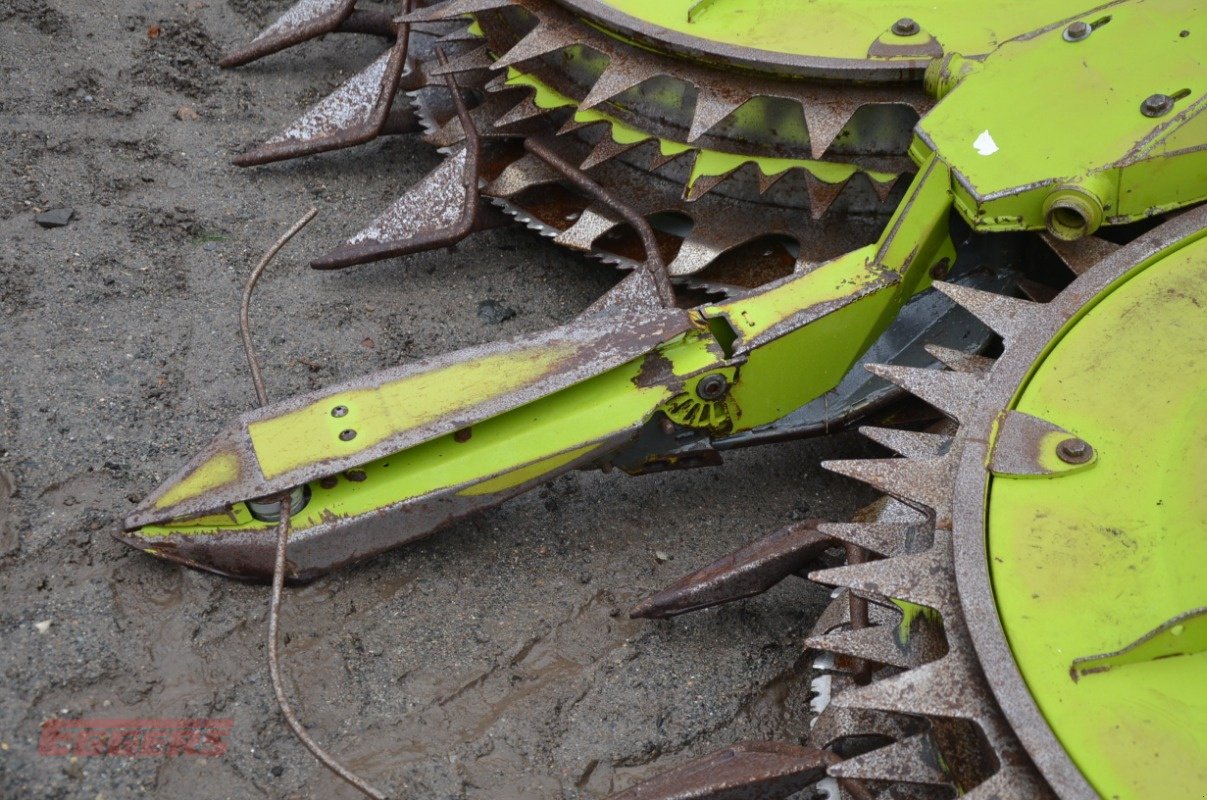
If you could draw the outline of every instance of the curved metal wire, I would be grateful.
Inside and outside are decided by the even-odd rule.
[[[280,611],[282,603],[287,547],[292,509],[292,497],[287,491],[280,499],[281,508],[278,526],[269,615],[268,648],[269,667],[274,694],[279,708],[292,732],[311,754],[333,773],[365,795],[376,800],[386,800],[387,796],[347,768],[320,746],[306,731],[294,712],[284,690],[280,664]],[[253,292],[264,271],[284,245],[317,215],[317,208],[311,208],[309,212],[297,222],[270,247],[253,270],[245,286],[240,313],[240,328],[250,371],[260,406],[266,405],[268,400],[260,365],[255,353],[250,331],[249,313]]]

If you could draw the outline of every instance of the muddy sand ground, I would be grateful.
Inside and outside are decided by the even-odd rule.
[[[312,204],[322,212],[266,277],[253,319],[271,396],[279,398],[384,367],[568,321],[608,288],[616,274],[514,226],[480,235],[453,249],[325,275],[305,263],[356,230],[438,162],[432,149],[415,138],[393,137],[357,149],[248,172],[229,165],[230,157],[268,136],[371,59],[380,45],[358,36],[315,42],[234,72],[219,71],[215,59],[273,18],[288,2],[0,0],[0,468],[14,495],[0,494],[0,796],[6,798],[267,798],[355,796],[317,765],[286,729],[271,698],[265,656],[267,589],[161,563],[109,537],[132,506],[255,401],[236,331],[241,282],[263,248]],[[843,519],[868,496],[816,467],[820,459],[866,452],[851,436],[736,452],[719,468],[642,477],[578,473],[421,542],[289,593],[284,614],[288,684],[313,735],[396,796],[420,798],[595,798],[739,738],[802,736],[808,721],[801,642],[826,594],[797,580],[755,600],[666,622],[631,621],[625,612],[637,599],[732,549],[801,516]],[[233,719],[229,751],[221,758],[68,758],[38,755],[39,728],[49,719],[211,717]],[[76,210],[69,226],[45,230],[33,222],[38,211],[64,206]],[[496,323],[477,312],[490,299],[516,314]]]

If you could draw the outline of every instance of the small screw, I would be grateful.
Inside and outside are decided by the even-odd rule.
[[[349,410],[346,406],[340,405],[334,407],[331,411],[332,417],[339,418],[343,417],[347,415]]]
[[[367,476],[364,470],[357,469],[353,469],[345,472],[344,475],[349,481],[356,482],[363,482]]]
[[[334,489],[338,484],[338,478],[335,476],[326,476],[320,479],[319,484],[323,489]]]
[[[1076,42],[1081,41],[1088,37],[1093,29],[1089,24],[1083,21],[1077,21],[1072,23],[1064,30],[1063,35],[1064,40],[1070,42]]]
[[[1060,442],[1056,448],[1058,457],[1063,461],[1070,464],[1082,464],[1091,460],[1094,455],[1094,450],[1088,442],[1078,438],[1069,438]]]
[[[1154,118],[1162,116],[1170,111],[1173,106],[1173,100],[1170,96],[1163,94],[1153,94],[1145,99],[1141,105],[1141,113],[1145,116]]]
[[[472,436],[472,428],[465,428],[454,432],[453,437],[454,441],[458,443],[464,443],[470,440]]]
[[[950,271],[950,259],[944,258],[931,267],[930,276],[936,280],[942,280],[946,279]]]
[[[354,429],[345,429],[339,434],[339,438],[343,441],[351,441],[356,437],[357,433]]]
[[[728,387],[728,383],[725,377],[719,374],[712,374],[705,377],[697,384],[696,391],[697,395],[703,400],[712,401],[719,400],[726,394]]]
[[[896,21],[892,26],[891,30],[894,35],[906,37],[912,36],[918,33],[920,29],[918,23],[911,18],[905,17]]]

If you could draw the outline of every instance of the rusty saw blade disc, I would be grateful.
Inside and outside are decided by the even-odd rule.
[[[1198,403],[1201,375],[1184,364],[1202,349],[1201,331],[1182,321],[1201,314],[1206,209],[1183,214],[1111,253],[1045,304],[937,282],[935,286],[994,330],[1003,339],[1003,354],[994,360],[934,348],[947,371],[884,366],[872,370],[949,416],[958,427],[939,434],[868,428],[864,434],[902,457],[825,463],[826,467],[886,493],[873,517],[818,530],[870,554],[865,562],[813,572],[809,579],[840,588],[806,644],[819,654],[821,713],[809,743],[822,748],[861,738],[879,743],[828,770],[832,777],[873,787],[908,786],[923,797],[981,797],[1073,798],[1198,795],[1204,787],[1201,766],[1178,756],[1195,737],[1196,700],[1178,697],[1201,674],[1202,606],[1184,590],[1201,586],[1201,562],[1186,543],[1168,551],[1171,526],[1193,531],[1188,542],[1202,541],[1186,514],[1162,515],[1160,498],[1185,509],[1187,491],[1174,492],[1172,478],[1157,481],[1161,497],[1131,495],[1154,484],[1110,478],[1130,465],[1165,476],[1175,474],[1171,452],[1192,460],[1198,457],[1177,442],[1173,452],[1151,431],[1144,446],[1109,448],[1130,435],[1128,394],[1183,397],[1183,406]],[[1060,350],[1119,342],[1100,330],[1104,320],[1147,313],[1168,321],[1181,332],[1155,350],[1146,328],[1144,356],[1063,357]],[[1126,562],[1109,575],[1094,547],[1096,527],[1129,523],[1101,519],[1105,509],[1130,505],[1149,522],[1132,524],[1137,539],[1113,558]],[[1055,492],[1085,497],[1096,467],[1116,501],[1050,503]],[[848,608],[852,594],[895,614],[886,622],[878,610],[864,627],[852,625]],[[1163,670],[1162,685],[1180,688],[1145,695],[1138,670]],[[1115,702],[1105,702],[1088,683],[1096,679],[1128,685]],[[1113,652],[1080,652],[1077,637],[1121,646]],[[1077,578],[1076,560],[1098,564],[1091,584]],[[1155,619],[1115,631],[1107,620]],[[1164,558],[1179,569],[1158,568],[1160,580],[1143,576]],[[1093,714],[1118,717],[1122,723],[1086,724]],[[1070,398],[1096,395],[1105,401],[1069,405]],[[1081,440],[1074,429],[1096,439],[1103,452]],[[1025,628],[1038,646],[1013,640]],[[1075,592],[1077,601],[1061,601],[1060,592]],[[1053,530],[1045,520],[1065,514]],[[1154,793],[1154,772],[1164,781]],[[1118,365],[1145,362],[1142,370]],[[1078,662],[1095,662],[1078,674]]]

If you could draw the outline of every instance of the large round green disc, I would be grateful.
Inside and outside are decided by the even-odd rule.
[[[1087,4],[1058,0],[1022,0],[1013,3],[925,2],[874,0],[620,0],[558,0],[608,29],[652,47],[760,69],[786,71],[801,75],[893,80],[909,77],[945,51],[972,57],[989,52],[1002,42],[1048,25],[1054,20],[1084,11]]]
[[[1207,472],[1207,239],[1202,238],[1157,261],[1131,270],[1086,304],[1054,339],[1014,398],[1014,409],[1055,424],[1094,446],[1095,458],[1091,464],[1044,477],[993,476],[988,487],[987,552],[994,596],[1008,642],[1029,692],[1060,743],[1094,789],[1105,798],[1207,798]]]

